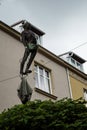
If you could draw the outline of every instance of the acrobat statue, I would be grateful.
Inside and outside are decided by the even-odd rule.
[[[23,75],[28,75],[26,74],[33,72],[30,70],[29,69],[35,56],[36,55],[38,46],[37,45],[37,39],[34,33],[31,29],[31,25],[27,22],[23,24],[24,31],[21,33],[21,40],[23,43],[25,47],[25,51],[24,54],[20,67],[20,74]],[[26,61],[28,57],[29,56],[30,56],[29,60],[26,66],[25,70],[24,71],[24,66]]]

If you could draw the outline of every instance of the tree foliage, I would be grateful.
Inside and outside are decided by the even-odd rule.
[[[39,101],[41,100],[34,101],[30,101],[24,105],[17,105],[11,108],[12,109],[4,110],[0,115],[0,130],[36,130],[40,129],[41,130],[77,130],[86,130],[87,128],[87,108],[84,101],[80,100],[72,101],[74,100],[68,99],[64,99],[54,102],[50,100],[48,101]]]

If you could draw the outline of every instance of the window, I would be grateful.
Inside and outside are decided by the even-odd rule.
[[[79,68],[77,69],[84,71],[82,69],[82,65],[77,61],[75,59],[71,58],[71,63],[74,67]]]
[[[77,68],[81,69],[81,65],[78,61],[77,64]]]
[[[86,102],[87,100],[87,89],[84,89],[84,98]]]
[[[42,37],[38,35],[35,33],[35,34],[37,38],[37,44],[43,45],[42,44]]]
[[[36,87],[42,90],[51,94],[51,85],[50,76],[50,72],[46,69],[40,66],[36,65],[35,66],[35,70],[34,68],[35,72],[35,87]]]
[[[72,57],[71,60],[72,65],[75,65],[75,61]]]

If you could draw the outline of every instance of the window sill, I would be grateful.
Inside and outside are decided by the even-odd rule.
[[[57,97],[53,95],[42,90],[38,88],[35,88],[35,91],[42,94],[51,98],[55,100],[57,99]]]

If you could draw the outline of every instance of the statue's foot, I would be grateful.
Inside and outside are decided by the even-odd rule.
[[[28,70],[22,73],[25,75],[29,74],[27,73],[32,73],[32,71],[30,70]]]

